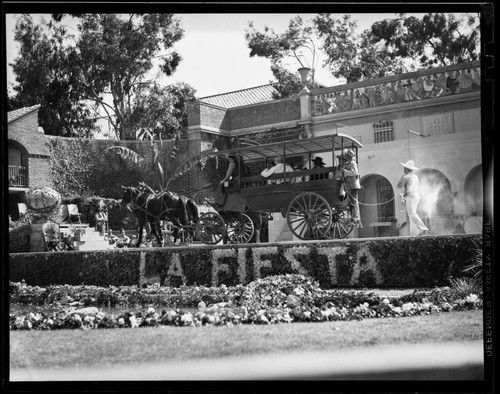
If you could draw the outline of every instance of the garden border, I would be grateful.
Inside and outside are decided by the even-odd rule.
[[[154,248],[138,248],[98,251],[15,253],[9,255],[9,279],[14,282],[24,280],[31,285],[46,286],[53,284],[114,286],[133,285],[143,286],[153,283],[170,286],[191,285],[210,286],[246,284],[256,279],[273,275],[299,273],[317,280],[322,288],[349,287],[397,287],[401,288],[447,286],[452,278],[464,276],[463,268],[469,265],[477,252],[476,244],[481,244],[482,238],[480,234],[468,235],[450,235],[436,236],[331,240],[290,243],[277,243],[211,246],[201,245]]]

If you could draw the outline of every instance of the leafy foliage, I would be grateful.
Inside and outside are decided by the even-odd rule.
[[[70,196],[85,196],[98,195],[104,197],[120,198],[122,192],[120,186],[136,183],[143,178],[141,167],[132,161],[123,159],[121,156],[113,154],[108,150],[109,146],[104,144],[99,144],[87,139],[65,139],[55,138],[48,142],[49,150],[51,157],[49,167],[54,186],[66,199]],[[123,151],[128,151],[125,146]]]
[[[133,135],[135,126],[132,121],[133,105],[133,99],[145,76],[153,68],[153,59],[161,49],[168,50],[183,36],[183,31],[178,20],[171,14],[133,14],[123,17],[113,14],[82,14],[77,16],[81,21],[79,25],[80,36],[77,45],[80,55],[81,79],[80,83],[85,87],[88,98],[100,104],[101,108],[107,112],[120,139],[126,139]],[[172,51],[162,56],[161,70],[170,76],[179,64],[181,58],[176,52]],[[104,98],[104,93],[109,93],[112,98],[113,106],[107,104]]]
[[[314,70],[317,66],[319,55],[325,55],[323,65],[337,78],[344,79],[349,83],[371,78],[377,78],[407,71],[415,71],[434,66],[443,66],[457,63],[477,60],[479,56],[479,16],[435,13],[426,14],[421,18],[400,14],[396,17],[375,22],[371,28],[357,34],[357,24],[348,13],[340,18],[334,18],[330,13],[321,13],[306,23],[299,16],[291,20],[287,30],[279,35],[266,25],[263,32],[257,31],[251,21],[245,35],[251,56],[260,56],[270,60],[273,74],[278,82],[277,87],[281,97],[298,93],[297,87],[293,88],[293,78],[288,75],[288,71],[307,65],[312,68],[310,84],[314,87]]]
[[[9,229],[9,253],[18,253],[29,252],[30,234],[30,224],[21,224]]]
[[[75,65],[79,63],[76,48],[68,47],[67,42],[73,39],[64,26],[57,26],[42,19],[41,24],[35,25],[30,15],[25,14],[20,16],[16,23],[14,39],[19,43],[19,56],[11,63],[17,84],[13,88],[15,95],[8,100],[10,110],[40,104],[39,117],[39,124],[43,127],[46,134],[66,136],[80,136],[87,137],[95,128],[94,112],[96,107],[85,101],[85,93],[83,87],[79,82],[78,74]]]
[[[27,15],[20,17],[16,25],[15,39],[20,43],[21,53],[12,65],[19,85],[14,88],[18,95],[9,98],[10,109],[41,103],[41,124],[48,134],[88,137],[94,129],[98,109],[105,113],[119,139],[135,139],[137,130],[143,127],[152,127],[171,137],[179,133],[179,128],[187,122],[183,103],[195,92],[188,85],[182,84],[158,90],[155,84],[149,81],[149,73],[158,62],[161,72],[168,76],[173,74],[181,61],[181,56],[172,49],[173,45],[183,37],[183,30],[180,26],[180,21],[171,14],[138,14],[122,15],[106,14],[72,14],[79,22],[77,35],[69,35],[61,21],[66,14],[53,14],[53,20],[35,25],[31,17]],[[159,112],[162,116],[157,118]]]
[[[430,292],[416,292],[403,298],[381,296],[368,292],[323,290],[308,278],[301,275],[278,275],[255,281],[246,286],[222,287],[207,287],[191,286],[178,289],[153,285],[141,290],[136,287],[54,286],[43,288],[28,286],[25,282],[10,283],[10,304],[28,303],[44,307],[34,307],[30,312],[17,312],[15,308],[10,314],[9,330],[44,330],[69,328],[86,329],[111,328],[131,328],[162,325],[187,326],[253,324],[275,324],[297,322],[314,322],[412,316],[455,310],[478,309],[482,308],[482,299],[474,293],[465,298],[440,296],[442,291],[448,295],[447,289],[435,289]],[[141,306],[142,310],[135,312],[120,312],[116,315],[104,313],[95,306],[119,305],[126,308]],[[175,308],[157,313],[154,305]],[[179,308],[197,308],[196,312],[187,311]]]

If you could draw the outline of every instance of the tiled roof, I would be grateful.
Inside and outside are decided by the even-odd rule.
[[[33,105],[35,106],[26,107],[11,111],[7,112],[8,118],[8,123],[10,123],[28,114],[37,110],[42,106],[40,105]]]
[[[272,95],[276,90],[271,83],[267,85],[264,85],[236,91],[210,96],[199,98],[200,102],[206,103],[225,108],[231,108],[265,102],[274,100]]]

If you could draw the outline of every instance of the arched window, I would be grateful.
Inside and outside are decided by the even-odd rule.
[[[18,148],[10,146],[9,145],[8,152],[8,165],[11,166],[21,166],[22,164],[22,157],[21,152]]]

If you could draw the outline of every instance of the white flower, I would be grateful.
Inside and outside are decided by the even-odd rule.
[[[155,309],[153,307],[149,307],[147,311],[147,314],[150,315],[154,314],[155,313]]]
[[[130,324],[131,322],[131,327],[134,328],[139,326],[139,325],[135,316],[136,315],[131,315],[129,318]]]
[[[259,318],[262,323],[266,324],[270,324],[269,320],[268,319],[263,313]]]
[[[185,325],[190,325],[194,323],[193,319],[193,315],[192,317],[191,313],[186,313],[181,316],[181,322]]]
[[[474,304],[478,302],[478,296],[475,294],[470,294],[470,295],[466,297],[466,302]]]
[[[390,304],[390,303],[389,299],[385,298],[382,300],[382,304],[386,305]]]
[[[121,326],[123,326],[125,323],[125,321],[121,316],[118,320],[118,324]]]
[[[402,306],[404,312],[409,312],[414,308],[414,304],[410,302],[403,304],[403,308]]]
[[[169,310],[167,313],[167,320],[169,321],[173,321],[177,315],[177,312],[173,310]]]
[[[392,309],[395,313],[400,314],[402,313],[402,309],[399,307],[392,307]]]
[[[304,289],[300,286],[299,286],[293,290],[293,293],[298,296],[300,296],[304,294],[305,293]]]

